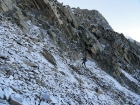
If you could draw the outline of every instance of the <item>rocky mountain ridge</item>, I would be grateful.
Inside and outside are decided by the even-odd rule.
[[[0,7],[1,15],[0,26],[1,31],[0,34],[1,39],[0,54],[0,80],[1,78],[0,87],[0,103],[3,105],[15,104],[20,105],[45,105],[49,104],[64,105],[99,105],[103,104],[108,105],[139,105],[140,103],[140,53],[140,47],[135,41],[133,42],[125,38],[123,34],[120,34],[114,31],[103,16],[96,10],[89,10],[77,8],[71,8],[60,3],[55,0],[0,0]],[[86,68],[82,67],[82,58],[87,57]]]

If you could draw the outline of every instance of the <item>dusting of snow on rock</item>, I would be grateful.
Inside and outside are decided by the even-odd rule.
[[[140,82],[138,81],[129,74],[123,70],[120,71],[129,79],[129,80],[134,82],[140,86]]]
[[[83,68],[81,61],[82,60],[78,60],[74,63],[67,63],[63,62],[63,58],[57,53],[58,49],[56,46],[54,46],[46,31],[34,25],[29,21],[27,22],[30,29],[29,34],[24,34],[18,26],[7,21],[0,21],[0,58],[1,56],[0,64],[1,62],[0,69],[5,68],[0,74],[0,99],[5,97],[7,101],[11,98],[11,102],[17,103],[22,102],[22,105],[48,105],[52,104],[59,105],[128,105],[130,102],[136,105],[140,105],[140,95],[135,94],[123,87],[113,78],[107,74],[97,66],[95,62],[88,60],[86,63],[87,68]],[[52,52],[52,56],[53,55],[56,61],[56,66],[50,63],[41,53],[43,51],[43,47]],[[127,72],[122,71],[128,78],[137,83],[137,81],[126,73]],[[121,97],[125,97],[125,102]],[[65,57],[68,62],[70,60]],[[6,68],[8,69],[6,72]]]

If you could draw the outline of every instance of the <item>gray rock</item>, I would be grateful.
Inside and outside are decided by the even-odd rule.
[[[24,63],[29,66],[36,68],[39,67],[37,65],[33,63],[26,60],[23,60]]]
[[[0,53],[0,58],[3,59],[8,59],[8,56],[6,54],[2,53]]]
[[[40,85],[44,87],[48,86],[47,85],[45,82],[38,79],[35,79],[35,82]]]
[[[46,92],[42,94],[42,99],[45,101],[50,101],[51,100],[49,95],[48,94],[47,90]]]
[[[112,87],[98,82],[98,80],[91,74],[95,73],[89,69],[83,69],[79,66],[71,66],[75,61],[80,60],[83,55],[85,49],[89,58],[95,61],[99,68],[100,68],[110,75],[129,90],[134,92],[140,95],[140,90],[135,83],[131,82],[127,77],[120,72],[120,69],[124,69],[128,73],[131,75],[136,74],[135,79],[138,79],[140,73],[134,70],[140,70],[140,51],[140,47],[136,45],[136,41],[135,43],[127,41],[124,36],[113,31],[113,30],[106,20],[98,11],[94,10],[88,11],[90,10],[76,8],[73,12],[69,6],[65,6],[57,5],[57,6],[50,4],[55,0],[0,0],[0,12],[5,15],[3,21],[1,21],[0,26],[2,26],[4,21],[6,20],[5,27],[6,30],[10,31],[11,35],[7,34],[5,38],[9,38],[8,41],[15,40],[20,45],[25,44],[25,46],[15,46],[18,45],[10,42],[10,46],[6,47],[8,43],[7,44],[7,39],[3,38],[1,42],[3,45],[0,50],[5,51],[9,51],[9,56],[11,59],[7,62],[8,56],[4,54],[0,54],[0,64],[4,64],[4,65],[0,65],[0,74],[10,72],[10,66],[12,70],[15,69],[14,77],[6,78],[5,87],[10,84],[16,87],[11,88],[14,92],[18,93],[23,89],[23,91],[29,93],[29,99],[34,98],[30,95],[34,95],[34,91],[37,90],[42,91],[46,88],[53,92],[53,95],[58,95],[59,92],[62,98],[67,99],[67,93],[70,93],[69,88],[76,88],[78,89],[77,93],[84,93],[86,91],[80,92],[80,91],[87,88],[81,83],[87,83],[84,82],[84,78],[79,77],[79,80],[75,76],[79,75],[85,76],[91,80],[91,76],[94,78],[93,83],[97,83],[101,86],[95,90],[98,94],[104,93],[104,87],[108,91],[110,91],[109,87],[114,88]],[[57,73],[59,71],[59,66],[64,66],[58,63],[58,69],[54,67],[55,74],[49,70],[46,63],[42,60],[38,60],[39,54],[36,60],[29,53],[35,52],[39,53],[43,46],[45,47],[41,53],[45,59],[51,63],[56,66],[56,60],[54,56],[54,53],[61,57],[66,58],[66,63],[64,64],[69,64],[70,70],[74,76],[81,84],[76,87],[71,87],[71,81],[62,81],[66,78],[65,69],[60,68],[64,70]],[[15,96],[11,96],[13,92],[9,92],[12,90],[5,90],[5,98],[11,102],[11,104],[21,104],[21,99]],[[84,102],[86,101],[81,98],[85,96],[83,94],[79,96],[75,93],[75,98],[72,90],[71,95],[71,99],[76,98],[70,104],[76,103],[85,105]],[[22,55],[19,57],[27,57],[26,61],[22,61],[28,66],[22,70],[17,68],[23,64],[17,59],[13,59],[17,57],[16,54]],[[18,31],[11,30],[13,28],[17,30],[19,29],[12,27],[16,24],[26,36],[20,34],[18,35],[14,34],[13,38],[13,32],[18,33]],[[47,101],[50,100],[50,97],[46,91],[42,96],[42,100]],[[33,26],[39,26],[39,30],[41,29],[41,32],[37,31],[38,32],[29,29]],[[56,83],[61,86],[61,82],[63,87],[60,87],[59,91],[54,85]],[[6,25],[9,21],[13,21],[13,25],[9,27]],[[57,100],[51,96],[51,102],[57,103]],[[54,80],[56,79],[55,83],[49,81],[51,79],[50,74]],[[0,97],[4,98],[3,97],[3,90],[0,90]],[[50,48],[50,45],[54,45],[56,48],[56,50]],[[23,47],[27,46],[28,50],[24,51]],[[125,94],[122,99],[125,103],[125,99]],[[88,104],[94,104],[95,100],[92,99],[94,102],[91,102]],[[47,35],[46,30],[51,30]],[[93,92],[94,92],[93,88],[88,88]],[[33,72],[34,69],[38,70],[37,72]],[[38,88],[34,87],[35,82]],[[5,33],[0,33],[1,37]],[[53,41],[49,38],[49,34],[53,40]],[[34,60],[38,63],[30,62]],[[24,96],[28,94],[22,92]],[[116,65],[119,61],[120,66]],[[78,28],[79,26],[83,26],[83,28]],[[7,17],[12,19],[8,20],[7,21]],[[28,40],[23,39],[25,36]],[[68,88],[64,87],[69,84]],[[127,47],[127,51],[123,50]],[[39,69],[37,65],[41,65]],[[26,21],[31,20],[30,23]],[[109,92],[106,93],[110,96]],[[45,30],[43,30],[40,28],[44,28]],[[35,67],[30,69],[29,67]],[[39,76],[39,79],[35,78]],[[8,62],[9,66],[6,65]],[[10,64],[14,67],[13,69]],[[62,77],[64,79],[59,79]],[[52,85],[49,83],[54,83]],[[115,92],[110,92],[113,94]],[[9,100],[10,95],[11,100]],[[60,101],[61,105],[63,103]],[[124,103],[119,103],[122,105]],[[33,47],[33,45],[37,45]],[[18,51],[21,49],[22,51]],[[49,48],[51,52],[48,50]],[[22,71],[28,72],[26,73]],[[8,75],[4,75],[3,77]],[[64,86],[63,84],[66,82]],[[104,45],[105,47],[101,46]],[[28,53],[25,52],[28,51]],[[46,105],[46,102],[44,104]]]
[[[20,90],[13,86],[10,86],[11,89],[15,92],[21,94],[21,90]]]
[[[7,65],[0,65],[0,68],[1,70],[10,71],[10,67]]]
[[[103,93],[98,87],[96,89],[95,87],[95,91],[99,94],[102,94]]]
[[[11,95],[15,93],[11,88],[7,87],[5,88],[4,89],[5,97],[8,101],[9,100]]]
[[[11,69],[8,65],[0,65],[0,73],[5,73],[3,74],[10,73]]]
[[[22,45],[22,40],[14,40],[18,43],[16,44]]]
[[[9,105],[9,104],[6,100],[0,99],[0,105]]]
[[[45,60],[48,60],[51,64],[56,65],[56,63],[55,59],[52,54],[48,51],[47,52],[47,48],[46,50],[44,47],[43,52],[40,53],[47,59]]]
[[[10,98],[10,102],[8,102],[12,105],[22,105],[22,101],[19,97],[15,96],[12,95]]]
[[[4,98],[4,92],[0,87],[0,98]]]
[[[12,0],[5,0],[1,2],[1,6],[3,11],[6,12],[13,9]]]

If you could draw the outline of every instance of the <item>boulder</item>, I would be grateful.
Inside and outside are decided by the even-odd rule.
[[[26,60],[23,60],[24,63],[29,66],[36,68],[39,67],[37,65],[33,63]]]
[[[48,50],[44,48],[43,50],[44,51],[40,53],[45,57],[46,61],[47,60],[52,64],[56,66],[56,62],[54,57],[53,56],[49,51],[48,53]]]
[[[4,98],[4,90],[3,92],[2,88],[0,88],[0,99]]]
[[[10,105],[6,100],[2,99],[0,99],[0,105]]]
[[[3,59],[8,59],[8,56],[6,54],[2,53],[0,53],[0,58]]]
[[[12,95],[10,98],[9,104],[10,103],[12,105],[22,105],[22,101],[19,97],[15,96]]]
[[[12,70],[9,65],[8,65],[2,64],[4,65],[0,65],[0,73],[6,74],[10,74],[8,73],[12,72]]]
[[[51,101],[50,97],[47,91],[46,92],[42,94],[42,99],[45,101]]]
[[[97,87],[95,90],[98,94],[102,94],[103,92]]]

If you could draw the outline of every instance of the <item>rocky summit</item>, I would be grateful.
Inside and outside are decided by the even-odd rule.
[[[96,10],[91,10],[76,8],[71,8],[70,6],[64,5],[56,0],[0,0],[0,105],[140,105],[140,43],[129,39],[126,39],[124,35],[114,31],[105,18]]]

